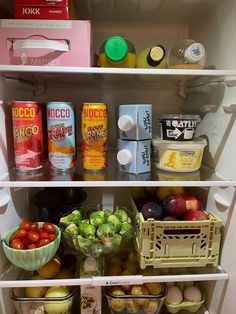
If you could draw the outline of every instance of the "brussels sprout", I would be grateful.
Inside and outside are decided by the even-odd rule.
[[[111,223],[115,228],[115,229],[117,233],[121,230],[122,224],[118,217],[114,216],[116,215],[111,215],[107,218],[107,222]]]
[[[120,235],[126,237],[130,237],[132,235],[133,231],[133,227],[132,225],[128,223],[124,223],[122,226],[122,227],[119,233]]]
[[[70,214],[66,216],[61,218],[60,221],[60,226],[63,230],[64,229],[68,226],[73,223],[74,224],[78,226],[80,225],[82,219],[81,219],[79,215],[78,215],[73,212],[71,213]]]
[[[98,228],[96,233],[98,238],[104,242],[105,246],[111,246],[112,244],[112,239],[115,234],[115,230],[114,226],[110,223],[105,223],[101,225]]]
[[[79,234],[79,229],[76,225],[72,223],[73,224],[71,224],[68,226],[66,228],[64,232],[68,235],[74,238],[78,236]]]
[[[111,209],[107,209],[105,210],[104,211],[104,216],[105,220],[107,220],[109,216],[113,214],[113,211]]]
[[[118,209],[115,213],[115,216],[120,219],[121,222],[123,223],[127,222],[128,218],[129,218],[127,213],[126,211],[122,209]]]
[[[85,238],[93,240],[91,239],[95,239],[96,232],[96,228],[93,225],[85,223],[83,229],[83,234],[82,234]]]
[[[120,247],[122,239],[122,236],[118,234],[115,234],[113,237],[113,244],[119,247]]]
[[[127,222],[128,223],[132,224],[130,223],[132,222],[130,217],[128,217]]]
[[[102,211],[96,211],[90,214],[90,223],[96,227],[96,228],[101,225],[105,222],[104,212]]]
[[[89,225],[89,220],[87,219],[83,220],[82,220],[81,224],[79,226],[79,233],[82,235],[84,235],[84,229],[86,225]]]
[[[91,246],[91,240],[87,239],[80,235],[78,235],[76,241],[77,248],[78,246],[83,252],[88,253],[90,252],[92,247]]]
[[[82,221],[83,219],[83,218],[82,214],[80,210],[77,209],[72,212],[75,216],[76,214],[76,217]]]

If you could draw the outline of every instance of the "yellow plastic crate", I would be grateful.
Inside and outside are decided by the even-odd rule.
[[[208,265],[218,266],[221,233],[222,221],[212,213],[209,214],[210,220],[196,221],[156,221],[153,219],[144,220],[143,215],[139,212],[133,199],[131,196],[131,205],[136,217],[137,228],[136,233],[136,244],[138,249],[140,266],[143,269],[149,266],[156,268],[187,267],[204,267]]]

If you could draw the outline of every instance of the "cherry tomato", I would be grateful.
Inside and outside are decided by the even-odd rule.
[[[28,220],[27,219],[23,220],[20,224],[20,228],[26,230],[26,231],[30,231],[31,229],[31,222]]]
[[[24,245],[20,239],[16,238],[17,239],[13,239],[10,245],[11,247],[11,248],[19,250],[23,250],[25,249]]]
[[[45,222],[42,227],[42,229],[49,233],[55,233],[56,230],[54,225],[50,223],[46,222]]]
[[[49,233],[48,238],[51,242],[53,241],[58,237],[54,234],[50,234]]]
[[[31,222],[31,230],[36,231],[38,228],[38,223],[36,222]]]
[[[40,239],[44,239],[49,238],[49,236],[48,232],[47,232],[40,228],[40,229],[37,230],[37,232],[39,235]]]
[[[48,239],[40,239],[38,243],[38,247],[41,247],[46,245],[50,243],[51,241]]]
[[[24,245],[25,249],[28,245],[30,245],[31,242],[30,241],[28,238],[25,238],[21,240]]]
[[[17,238],[22,239],[26,238],[27,234],[27,231],[24,229],[19,229],[13,233],[10,238],[10,242],[15,239]]]
[[[27,237],[30,241],[32,243],[36,243],[39,239],[39,234],[37,232],[33,231],[29,231],[27,235]]]
[[[28,245],[27,248],[28,249],[34,249],[38,247],[35,243],[32,243]]]

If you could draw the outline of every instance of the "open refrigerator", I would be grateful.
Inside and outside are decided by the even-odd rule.
[[[236,91],[235,31],[236,4],[234,0],[79,0],[74,2],[77,18],[92,20],[94,45],[97,53],[102,42],[111,35],[118,34],[132,41],[138,51],[157,42],[161,43],[169,50],[174,43],[185,38],[193,38],[205,45],[207,57],[207,67],[203,70],[162,70],[91,67],[93,68],[29,66],[0,66],[0,191],[0,228],[1,234],[16,226],[22,218],[34,217],[35,212],[30,199],[39,190],[46,187],[82,187],[88,194],[88,203],[92,198],[102,203],[114,204],[123,200],[125,206],[129,206],[129,187],[187,186],[203,198],[207,212],[211,211],[221,218],[224,226],[220,252],[220,265],[214,271],[199,268],[196,272],[178,273],[174,277],[169,275],[148,277],[149,282],[188,281],[201,281],[206,295],[206,305],[200,309],[198,313],[223,314],[233,313],[236,303],[234,296],[236,288],[236,252],[234,248],[236,221],[234,210],[236,206],[236,165],[234,157],[236,153],[235,138],[236,132],[235,121],[236,107],[235,103]],[[92,178],[85,180],[80,176],[71,181],[53,181],[49,178],[47,165],[43,168],[43,176],[35,180],[26,180],[17,178],[14,163],[11,116],[11,101],[22,100],[34,100],[41,103],[58,100],[74,102],[76,111],[78,158],[77,164],[81,164],[79,121],[82,102],[104,102],[108,104],[109,120],[109,158],[105,176],[99,182]],[[117,138],[116,119],[117,105],[126,103],[151,103],[153,107],[153,135],[159,134],[158,116],[163,113],[195,113],[201,115],[202,121],[198,130],[199,135],[204,135],[208,142],[198,180],[180,180],[160,181],[154,170],[146,176],[133,176],[119,173],[115,156]],[[32,286],[32,282],[25,280],[17,280],[17,269],[12,268],[1,249],[0,260],[0,314],[14,314],[14,308],[9,296],[10,287],[23,287]],[[60,284],[77,286],[87,284],[86,279],[61,279]],[[104,286],[115,278],[96,277],[92,280],[94,285]],[[130,284],[142,283],[144,278],[135,275],[128,278]],[[54,285],[51,280],[33,282],[33,286]],[[11,2],[2,0],[1,5],[11,11],[12,7]],[[78,165],[78,174],[82,169]],[[119,278],[114,279],[119,285]]]

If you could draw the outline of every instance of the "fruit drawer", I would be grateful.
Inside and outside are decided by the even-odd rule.
[[[136,221],[137,225],[136,229],[136,243],[138,250],[140,267],[143,269],[149,266],[157,268],[182,267],[188,267],[212,265],[218,266],[221,233],[222,221],[212,213],[209,214],[209,220],[195,221],[160,221],[152,219],[145,220],[141,212],[140,214],[132,197],[131,198],[131,205],[136,217]]]

